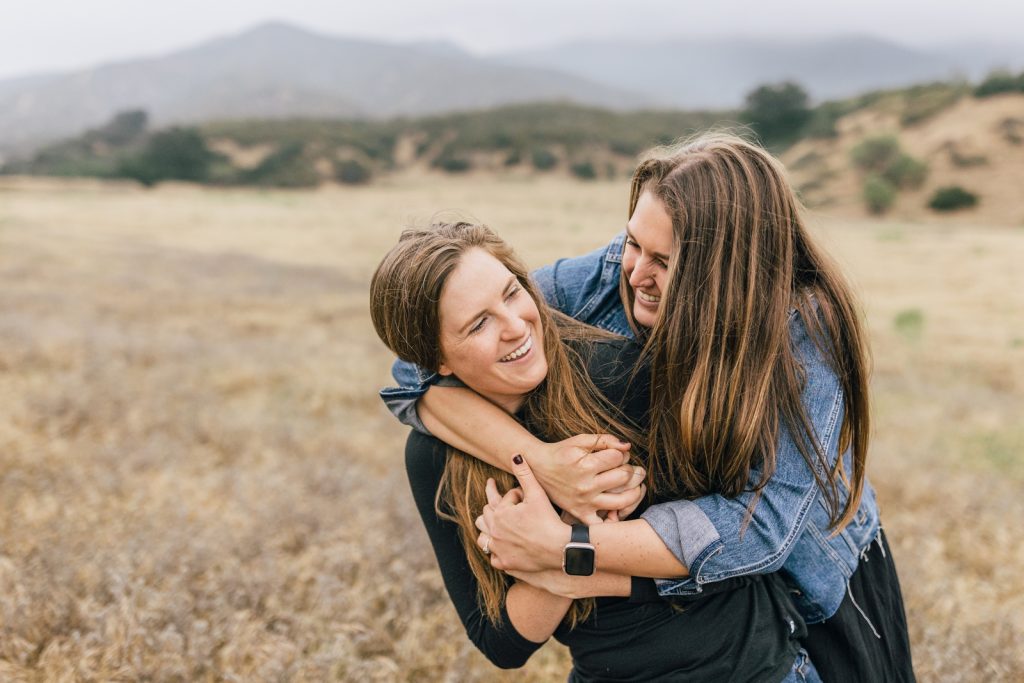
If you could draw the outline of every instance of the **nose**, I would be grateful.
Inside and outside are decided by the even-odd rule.
[[[638,258],[632,271],[629,276],[628,281],[632,287],[637,288],[646,285],[654,284],[651,277],[652,273],[649,262],[642,258]]]
[[[522,317],[509,309],[503,317],[502,332],[502,340],[514,341],[522,338],[527,333],[529,325]]]

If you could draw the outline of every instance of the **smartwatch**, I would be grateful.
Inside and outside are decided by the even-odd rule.
[[[589,526],[582,524],[573,524],[572,528],[570,542],[564,546],[562,570],[568,575],[577,576],[589,576],[594,573],[595,563],[595,547],[590,543]]]

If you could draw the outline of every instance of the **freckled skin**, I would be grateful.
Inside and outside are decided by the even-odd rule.
[[[542,382],[547,373],[547,363],[543,347],[543,331],[536,303],[501,262],[482,249],[471,249],[465,253],[445,284],[439,305],[441,324],[441,347],[443,362],[439,372],[444,375],[454,375],[485,397],[510,412],[517,410],[526,394]],[[502,362],[511,353],[521,348],[529,340],[529,352],[510,362]]]

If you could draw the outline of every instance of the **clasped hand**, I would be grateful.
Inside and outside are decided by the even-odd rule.
[[[570,514],[564,513],[560,516],[529,465],[520,455],[513,462],[513,472],[520,486],[501,495],[493,478],[489,479],[486,486],[487,504],[475,523],[480,532],[476,541],[481,550],[490,555],[491,565],[516,578],[553,593],[569,597],[582,597],[580,578],[567,576],[562,569],[562,552],[571,535],[571,524],[577,520]],[[629,477],[637,482],[627,493],[636,500],[624,511],[614,511],[607,516],[608,523],[626,516],[636,507],[646,490],[641,482],[645,474],[642,468],[629,466]],[[606,523],[604,519],[596,515],[597,523]]]

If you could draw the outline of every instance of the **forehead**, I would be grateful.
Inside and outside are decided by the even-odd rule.
[[[463,254],[456,267],[448,277],[441,294],[439,309],[442,326],[453,326],[457,328],[502,298],[505,289],[513,274],[491,254],[480,248],[473,248]]]
[[[640,196],[634,211],[628,223],[628,229],[632,237],[647,251],[670,254],[673,238],[672,221],[662,201],[650,191],[645,191]]]

